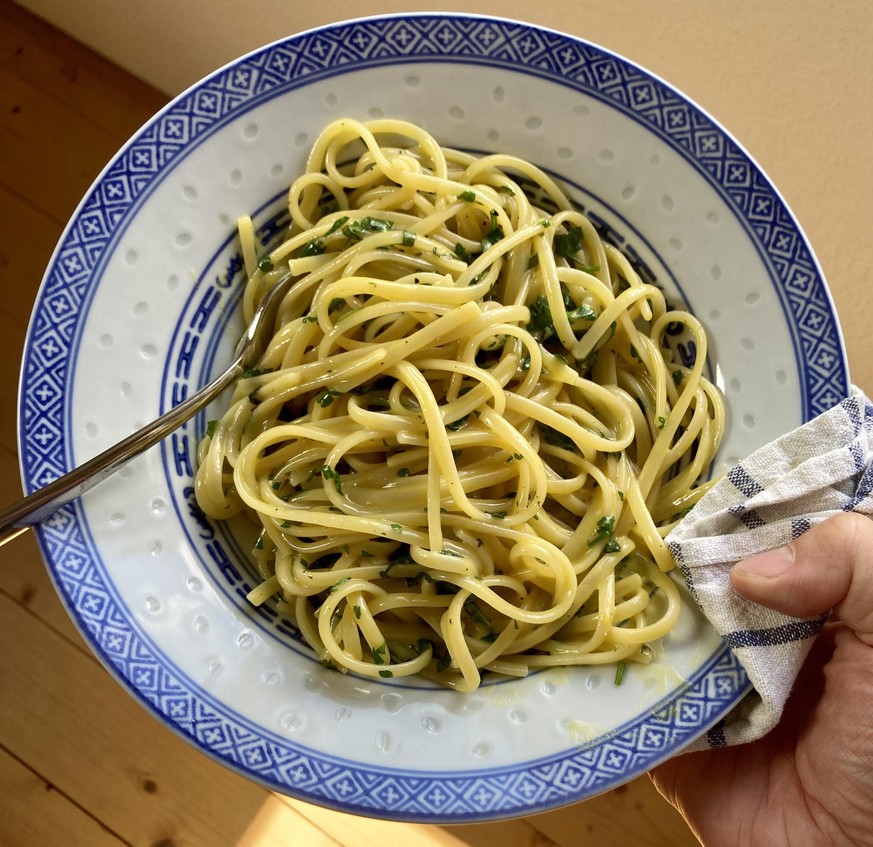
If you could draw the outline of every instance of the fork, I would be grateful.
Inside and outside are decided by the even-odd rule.
[[[265,295],[235,350],[233,359],[225,370],[204,387],[148,424],[88,461],[20,500],[0,511],[0,546],[22,534],[117,471],[131,460],[164,439],[217,397],[241,375],[261,358],[273,333],[278,307],[294,280],[290,273],[282,277]]]

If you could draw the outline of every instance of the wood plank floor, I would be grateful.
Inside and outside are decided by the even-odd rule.
[[[380,847],[386,842],[411,847],[567,847],[571,845],[681,847],[698,844],[677,813],[658,796],[646,777],[576,807],[521,820],[445,828],[355,818],[269,793],[207,758],[160,725],[121,688],[96,660],[67,616],[46,573],[33,537],[25,536],[0,550],[0,787],[0,845],[7,847],[142,845],[146,847],[336,847]],[[20,495],[16,442],[18,369],[30,310],[44,269],[67,219],[96,175],[119,146],[165,102],[167,98],[6,0],[0,0],[0,356],[4,371],[0,395],[0,506]]]

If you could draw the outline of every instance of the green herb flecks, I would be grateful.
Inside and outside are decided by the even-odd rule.
[[[321,238],[315,238],[303,245],[298,252],[298,258],[321,255],[325,252],[326,248],[325,241]]]
[[[582,304],[567,311],[567,317],[571,324],[577,321],[583,320],[592,321],[596,319],[596,314],[590,306]]]
[[[564,433],[550,427],[541,425],[540,428],[546,443],[569,451],[577,451],[578,449],[575,441]]]
[[[329,590],[329,593],[333,593],[339,589],[342,585],[350,581],[351,577],[344,577],[332,585]]]
[[[257,368],[252,368],[244,371],[239,379],[248,379],[260,376],[274,372],[274,369],[270,368],[265,368],[261,369]]]
[[[393,221],[366,216],[361,221],[361,226],[366,230],[372,232],[387,232],[393,228]]]
[[[615,527],[615,516],[602,516],[597,523],[597,530],[594,536],[587,542],[589,547],[592,547],[603,541],[607,541],[613,534]]]
[[[490,632],[492,631],[492,625],[479,606],[474,599],[467,599],[463,605],[463,610],[470,618],[474,623]]]
[[[600,266],[588,265],[580,259],[578,254],[582,251],[584,242],[584,235],[581,228],[571,223],[567,223],[565,232],[556,233],[553,243],[555,255],[566,259],[578,269],[591,273],[598,271]]]
[[[486,235],[481,239],[480,244],[482,252],[484,252],[503,238],[503,229],[498,225],[497,220],[498,216],[496,212],[492,212],[490,218],[490,229]]]
[[[342,216],[334,221],[334,222],[330,228],[325,234],[324,237],[328,237],[338,231],[348,222],[349,218],[348,216]]]
[[[475,256],[469,253],[461,243],[456,243],[454,250],[455,256],[469,265],[475,260]]]
[[[539,294],[533,303],[529,305],[530,316],[530,320],[526,328],[538,341],[542,342],[547,340],[556,334],[550,307],[547,299],[544,294]]]
[[[352,220],[345,224],[342,229],[342,233],[351,240],[356,241],[361,240],[369,234],[377,232],[387,232],[393,228],[393,221],[366,216],[359,221]]]
[[[317,395],[315,399],[318,406],[325,408],[331,405],[336,397],[340,396],[342,392],[329,388],[325,388]]]
[[[622,660],[617,663],[614,680],[614,684],[619,687],[622,683],[624,678],[626,667],[626,663]]]
[[[321,469],[321,475],[324,479],[328,479],[334,482],[336,489],[339,494],[343,494],[342,487],[342,483],[340,475],[336,470],[325,464]]]

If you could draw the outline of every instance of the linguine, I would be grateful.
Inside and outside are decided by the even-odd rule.
[[[550,177],[530,163],[507,155],[474,156],[441,147],[425,130],[396,120],[358,122],[346,119],[331,124],[315,142],[306,171],[289,189],[290,228],[283,242],[258,258],[250,219],[239,223],[248,276],[243,309],[249,321],[265,291],[289,270],[298,279],[282,303],[272,342],[257,370],[241,377],[228,409],[200,444],[196,491],[199,505],[210,518],[227,519],[245,509],[261,528],[254,554],[263,581],[248,596],[257,605],[274,596],[325,664],[372,678],[422,675],[464,692],[476,689],[485,670],[514,677],[545,666],[649,661],[656,641],[671,630],[680,612],[680,594],[667,572],[674,566],[663,539],[677,519],[701,497],[725,423],[721,394],[703,375],[707,336],[692,314],[669,308],[659,287],[644,283],[624,255],[605,241]],[[680,329],[697,347],[693,363],[677,362],[666,340]]]

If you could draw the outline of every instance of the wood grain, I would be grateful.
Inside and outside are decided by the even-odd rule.
[[[3,844],[7,847],[28,847],[51,844],[61,832],[69,834],[64,843],[69,847],[122,847],[126,843],[108,830],[86,810],[77,805],[23,762],[4,750],[0,750],[0,791],[8,807],[27,810],[27,814],[5,816],[2,825]]]

